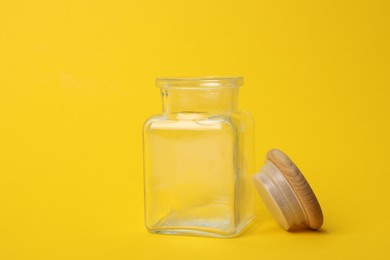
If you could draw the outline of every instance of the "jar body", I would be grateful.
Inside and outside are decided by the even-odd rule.
[[[198,235],[222,237],[237,236],[254,217],[254,206],[252,188],[249,175],[253,173],[253,121],[249,113],[234,110],[209,110],[206,105],[206,111],[199,109],[189,111],[180,109],[171,112],[153,116],[147,120],[144,126],[144,158],[145,192],[145,224],[148,230],[155,233]],[[204,93],[215,93],[215,89],[207,89]],[[231,91],[231,89],[218,89],[218,92]],[[189,90],[181,89],[186,97]]]

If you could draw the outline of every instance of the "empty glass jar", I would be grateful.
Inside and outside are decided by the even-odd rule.
[[[163,113],[149,117],[144,126],[144,164],[145,186],[145,224],[148,230],[155,233],[197,235],[221,237],[230,237],[238,235],[254,217],[254,205],[250,175],[254,171],[253,158],[254,154],[253,143],[253,119],[247,112],[237,110],[238,93],[239,87],[242,83],[242,77],[211,77],[209,78],[161,78],[156,81],[161,93],[163,105]]]

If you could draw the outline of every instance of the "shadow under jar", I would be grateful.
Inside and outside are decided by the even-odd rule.
[[[249,113],[237,110],[238,92],[242,77],[209,77],[207,78],[159,78],[156,82],[160,89],[163,103],[163,113],[151,117],[145,122],[144,133],[145,225],[149,231],[155,233],[193,235],[220,237],[231,237],[239,235],[255,216],[252,184],[250,176],[254,171],[253,158],[254,154],[253,143],[253,120]]]

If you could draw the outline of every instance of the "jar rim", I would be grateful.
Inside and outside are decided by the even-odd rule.
[[[162,77],[156,78],[156,86],[160,88],[218,88],[222,87],[237,88],[243,84],[243,77],[236,77],[214,76],[210,76],[206,77]]]

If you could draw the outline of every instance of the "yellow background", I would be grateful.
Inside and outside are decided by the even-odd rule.
[[[120,0],[100,1],[3,1],[0,5],[0,259],[277,259],[282,257],[296,259],[390,259],[390,169],[389,165],[390,133],[390,1],[383,0],[317,1],[244,0],[236,1],[151,1]],[[147,116],[160,112],[161,104],[158,89],[154,87],[154,78],[160,76],[199,76],[204,75],[243,75],[246,82],[240,93],[240,106],[252,113],[256,121],[256,147],[257,169],[262,164],[267,149],[278,147],[293,158],[309,180],[319,199],[325,215],[325,224],[320,232],[288,233],[279,228],[258,199],[258,219],[240,238],[223,239],[154,235],[147,233],[143,225],[143,198],[142,125]]]

